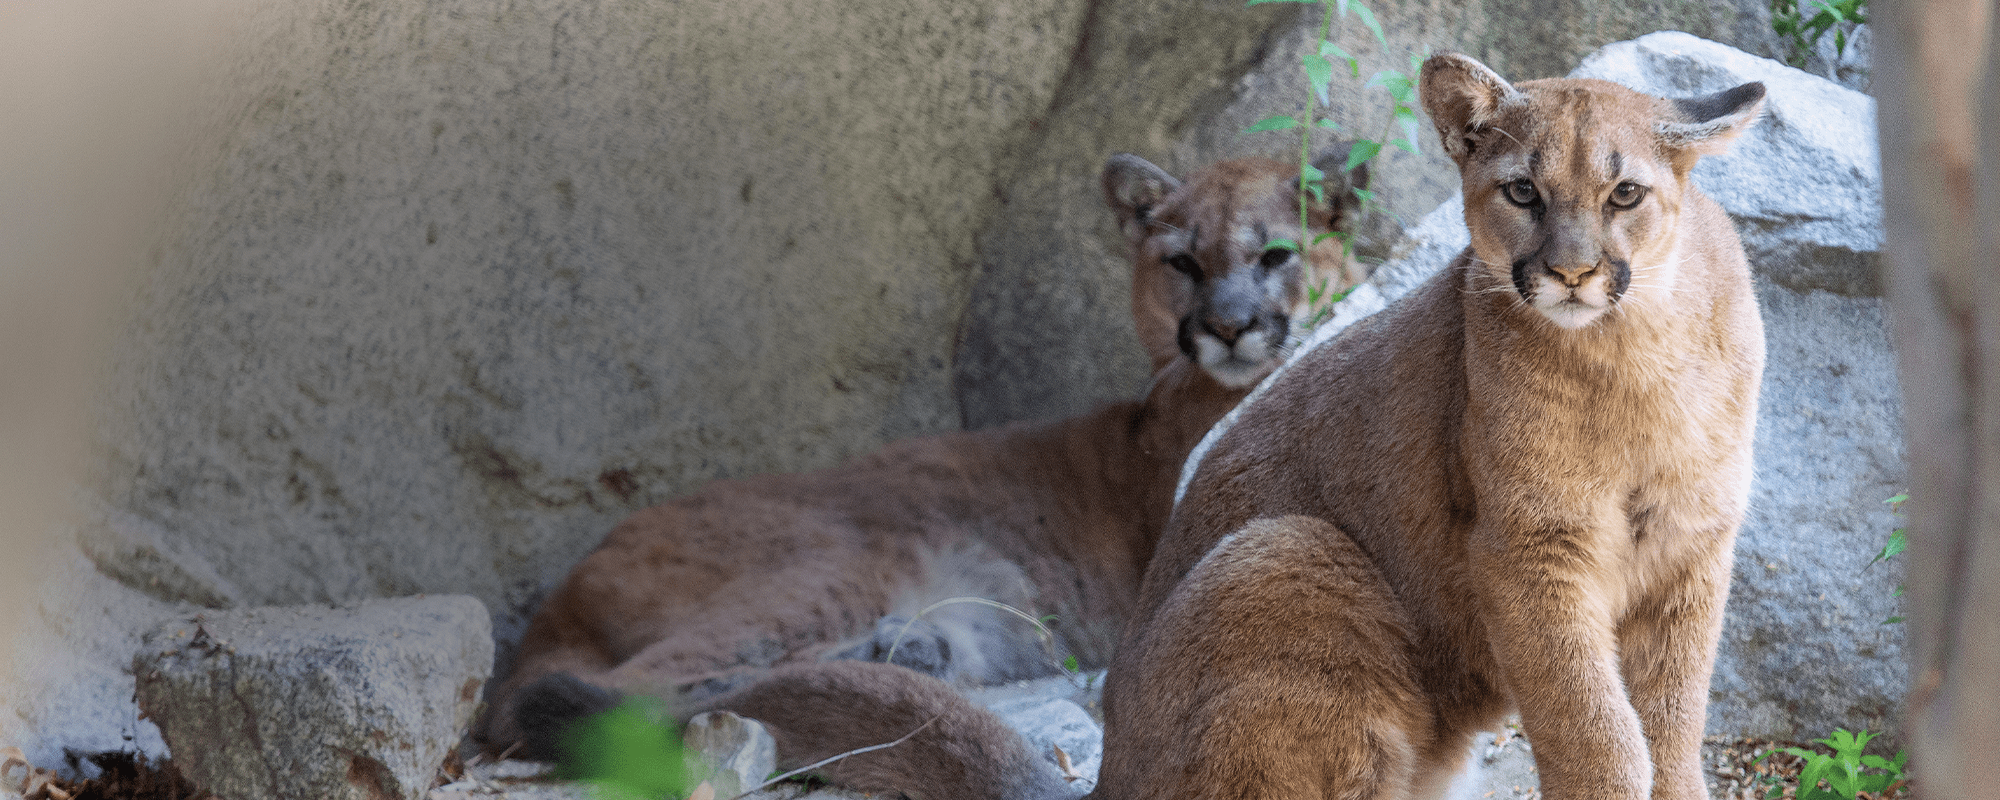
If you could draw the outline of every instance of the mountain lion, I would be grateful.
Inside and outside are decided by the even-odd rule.
[[[1182,183],[1143,159],[1121,154],[1102,171],[1103,191],[1132,247],[1132,314],[1156,373],[1144,401],[1110,404],[1083,418],[902,441],[835,469],[714,482],[695,494],[630,516],[579,564],[533,616],[511,675],[492,686],[479,734],[487,749],[553,758],[563,726],[632,693],[681,698],[680,712],[723,707],[766,721],[778,738],[781,762],[794,765],[899,737],[950,709],[949,716],[903,746],[843,761],[827,772],[853,789],[982,798],[1024,781],[1061,782],[992,716],[971,706],[941,681],[984,683],[1056,672],[1056,659],[991,608],[950,606],[912,622],[915,611],[939,599],[966,594],[1056,616],[1055,635],[1084,664],[1103,664],[1134,607],[1141,576],[1169,512],[1182,460],[1200,437],[1278,363],[1312,270],[1281,242],[1325,232],[1355,216],[1366,168],[1325,181],[1325,201],[1310,205],[1313,231],[1299,231],[1298,167],[1262,158],[1222,162]],[[957,742],[998,741],[957,778],[942,777],[962,761]],[[1315,244],[1314,259],[1337,275],[1340,243]],[[875,663],[893,651],[897,666]]]
[[[1699,156],[1720,152],[1759,115],[1765,87],[1753,82],[1705,97],[1660,100],[1604,81],[1557,79],[1511,85],[1471,57],[1443,53],[1422,66],[1422,103],[1460,171],[1471,246],[1424,286],[1294,363],[1224,436],[1200,466],[1147,567],[1137,610],[1107,678],[1105,763],[1093,798],[1438,798],[1466,763],[1471,736],[1517,708],[1533,748],[1544,794],[1552,800],[1690,800],[1707,796],[1698,752],[1736,533],[1747,502],[1764,339],[1745,257],[1729,218],[1688,179]]]

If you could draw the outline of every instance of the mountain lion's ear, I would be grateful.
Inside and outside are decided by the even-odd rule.
[[[1343,181],[1341,171],[1354,146],[1353,142],[1342,142],[1323,151],[1312,160],[1313,166],[1326,175],[1330,192],[1338,186],[1347,190],[1366,189],[1371,181],[1368,161],[1356,166],[1354,170],[1347,172]]]
[[[1519,96],[1519,92],[1502,78],[1477,60],[1461,54],[1447,52],[1432,56],[1423,63],[1420,81],[1420,92],[1424,109],[1435,124],[1446,152],[1461,164],[1479,142],[1476,134],[1497,117],[1503,104]]]
[[[1121,230],[1129,236],[1138,236],[1142,231],[1133,226],[1144,226],[1153,207],[1181,185],[1179,181],[1159,167],[1136,155],[1120,153],[1108,159],[1101,173],[1101,183],[1107,203],[1117,214]]]
[[[1678,118],[1660,120],[1655,126],[1655,133],[1663,145],[1676,154],[1677,167],[1683,159],[1690,168],[1698,156],[1718,154],[1728,149],[1731,142],[1754,123],[1761,111],[1767,88],[1760,82],[1750,82],[1706,96],[1674,99],[1669,102]]]
[[[1368,162],[1363,162],[1350,171],[1342,172],[1354,144],[1350,142],[1343,142],[1321,152],[1311,162],[1325,177],[1320,184],[1325,193],[1311,204],[1312,213],[1321,218],[1320,222],[1331,227],[1350,231],[1362,205],[1359,190],[1365,190],[1370,182],[1370,170]],[[1292,177],[1285,186],[1286,195],[1296,201],[1297,177]]]

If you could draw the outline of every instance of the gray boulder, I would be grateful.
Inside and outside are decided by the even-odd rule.
[[[463,595],[366,601],[350,607],[266,607],[188,615],[173,619],[147,636],[133,662],[140,708],[160,729],[176,765],[191,781],[223,797],[312,800],[422,798],[431,787],[445,758],[465,733],[493,659],[489,617],[482,603]]]
[[[1102,726],[1080,703],[1096,696],[1103,679],[1101,671],[1089,677],[1091,690],[1079,692],[1075,686],[1082,678],[1069,676],[1031,681],[981,693],[974,697],[1024,737],[1031,750],[1050,760],[1065,771],[1080,794],[1094,785],[1102,758]]]
[[[1898,522],[1884,501],[1907,485],[1897,381],[1877,275],[1882,224],[1872,99],[1818,77],[1684,33],[1662,32],[1607,46],[1584,60],[1573,76],[1607,79],[1659,96],[1693,96],[1756,80],[1768,86],[1767,115],[1725,154],[1704,159],[1694,172],[1694,181],[1732,215],[1752,264],[1767,337],[1767,368],[1761,394],[1756,445],[1756,476],[1748,517],[1740,534],[1729,610],[1711,690],[1709,729],[1714,734],[1790,740],[1817,738],[1838,727],[1892,730],[1905,685],[1902,626],[1883,622],[1897,613],[1898,562],[1869,565]],[[1324,343],[1341,327],[1378,310],[1434,273],[1469,243],[1461,200],[1454,197],[1413,227],[1401,253],[1342,303],[1332,322],[1315,331],[1301,352]],[[1189,459],[1190,472],[1206,447]]]
[[[682,735],[686,748],[699,762],[717,798],[733,798],[759,786],[776,771],[776,741],[761,723],[724,711],[698,714],[689,720]]]

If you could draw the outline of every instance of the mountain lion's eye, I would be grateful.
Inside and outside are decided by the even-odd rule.
[[[1266,269],[1274,269],[1285,264],[1291,257],[1293,252],[1290,248],[1276,247],[1271,247],[1262,252],[1260,259],[1261,266]]]
[[[1623,209],[1633,208],[1641,202],[1647,193],[1646,187],[1628,181],[1619,183],[1612,191],[1609,198],[1609,202],[1614,208]]]
[[[1508,200],[1518,206],[1525,207],[1536,205],[1539,201],[1539,196],[1534,183],[1526,179],[1518,179],[1509,182],[1502,187]]]
[[[1166,263],[1178,271],[1190,277],[1199,277],[1200,272],[1198,264],[1188,253],[1177,253],[1165,258]]]

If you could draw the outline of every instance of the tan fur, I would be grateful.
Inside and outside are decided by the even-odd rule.
[[[1106,755],[1095,798],[1437,798],[1464,764],[1471,735],[1517,707],[1535,751],[1544,794],[1553,800],[1626,800],[1706,797],[1698,749],[1735,535],[1746,506],[1763,337],[1745,259],[1729,219],[1689,184],[1688,169],[1754,120],[1764,92],[1756,83],[1696,101],[1664,101],[1595,80],[1546,80],[1511,86],[1474,60],[1448,53],[1425,63],[1421,88],[1426,108],[1461,170],[1472,246],[1429,283],[1295,363],[1220,441],[1200,467],[1148,566],[1136,616],[1108,677]],[[1649,188],[1629,210],[1614,207],[1626,181]],[[1507,185],[1532,180],[1531,208],[1508,200]],[[1618,292],[1620,260],[1630,264],[1629,288]]]
[[[549,738],[533,739],[523,716],[585,714],[618,693],[676,694],[706,684],[751,687],[689,708],[732,708],[774,723],[785,763],[895,738],[930,715],[947,718],[908,746],[848,764],[834,774],[857,788],[997,797],[1020,770],[997,762],[959,767],[949,753],[1014,751],[1023,745],[996,722],[966,721],[968,705],[938,681],[893,666],[818,662],[869,635],[887,613],[909,614],[942,597],[971,594],[1055,617],[1061,643],[1086,664],[1101,664],[1133,609],[1140,578],[1169,511],[1180,465],[1193,444],[1276,363],[1308,277],[1299,257],[1266,256],[1268,240],[1299,237],[1296,168],[1262,158],[1225,162],[1198,173],[1186,186],[1137,157],[1119,155],[1106,165],[1104,189],[1133,247],[1133,312],[1157,373],[1144,401],[1112,404],[1082,418],[898,442],[837,469],[716,482],[690,496],[637,513],[617,527],[556,589],[530,622],[514,672],[491,689],[480,735],[489,750],[503,750],[528,735],[536,755],[551,756]],[[945,638],[956,678],[1017,677],[1021,644],[976,631]],[[1340,207],[1314,206],[1319,231],[1352,204],[1352,193],[1328,183]],[[996,631],[1007,617],[987,608],[960,607],[934,616],[993,620]],[[1316,255],[1337,259],[1340,244],[1327,241]],[[1254,230],[1267,238],[1254,241],[1227,232]]]

